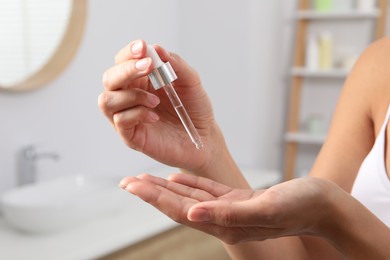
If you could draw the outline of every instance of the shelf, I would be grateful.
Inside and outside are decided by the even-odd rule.
[[[348,76],[349,72],[348,70],[339,69],[325,70],[312,70],[304,68],[293,68],[290,73],[293,76],[311,77],[316,78],[337,78],[344,79]]]
[[[289,104],[287,120],[287,133],[282,137],[285,144],[284,169],[284,180],[289,180],[295,178],[295,173],[303,165],[298,165],[297,161],[301,146],[313,148],[317,148],[321,147],[326,138],[326,134],[310,134],[306,130],[299,131],[301,124],[300,120],[302,114],[310,114],[314,111],[309,111],[319,98],[324,105],[326,101],[321,99],[329,99],[330,103],[333,103],[334,96],[330,93],[325,93],[327,86],[339,85],[343,83],[349,75],[352,69],[348,66],[354,57],[345,57],[349,60],[341,60],[343,55],[339,53],[335,56],[336,60],[340,59],[340,65],[345,64],[345,69],[338,66],[329,70],[322,70],[313,65],[314,69],[308,69],[309,65],[306,61],[308,53],[308,37],[319,36],[319,33],[329,31],[336,34],[337,39],[341,40],[340,44],[348,44],[343,40],[349,40],[350,44],[359,39],[370,42],[383,37],[386,30],[386,12],[388,8],[389,0],[377,0],[375,6],[365,12],[362,8],[336,9],[325,11],[318,11],[311,9],[311,2],[307,0],[297,0],[296,10],[291,18],[295,25],[294,32],[294,47],[292,51],[292,65],[287,73],[289,78],[288,83],[290,87],[288,90],[289,100]],[[307,100],[311,105],[305,106]],[[305,91],[308,86],[311,91]],[[307,113],[301,113],[305,109]],[[316,88],[317,85],[319,90],[310,88]],[[320,110],[326,109],[330,109],[325,107]],[[344,35],[344,31],[349,33]],[[320,49],[317,54],[320,55]],[[319,66],[319,60],[317,64]]]
[[[322,145],[325,139],[326,135],[324,134],[313,134],[301,132],[298,132],[294,133],[290,132],[285,135],[285,140],[288,142],[292,142],[304,144],[309,144]]]
[[[376,9],[375,10],[369,11],[357,11],[353,10],[349,11],[332,11],[324,12],[326,11],[321,12],[312,10],[303,11],[299,11],[296,16],[297,19],[307,19],[322,20],[324,19],[329,20],[336,19],[340,20],[344,19],[348,20],[349,19],[374,19],[380,16],[380,11]]]

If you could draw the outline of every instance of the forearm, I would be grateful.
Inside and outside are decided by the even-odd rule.
[[[244,243],[236,245],[224,245],[227,251],[231,257],[235,260],[260,259],[269,259],[282,260],[286,259],[293,260],[310,260],[312,259],[308,253],[304,245],[301,240],[297,237],[285,237],[283,238],[273,239],[262,241],[257,241]],[[320,257],[315,259],[321,259]],[[329,259],[328,257],[323,259]]]
[[[390,259],[390,229],[366,208],[362,204],[347,193],[338,189],[332,197],[331,205],[333,205],[333,213],[328,222],[324,224],[322,233],[340,251],[349,259]]]

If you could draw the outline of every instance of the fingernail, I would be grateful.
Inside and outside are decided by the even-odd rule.
[[[148,57],[137,61],[135,64],[136,69],[140,71],[143,71],[147,69],[151,63],[151,61],[150,57]]]
[[[133,54],[140,54],[143,46],[142,45],[142,41],[136,41],[136,43],[135,41],[131,47],[131,50]]]
[[[189,215],[189,219],[190,221],[199,222],[207,222],[211,221],[211,217],[208,211],[209,210],[198,208],[200,209],[195,209],[192,211],[190,217]]]
[[[157,106],[160,102],[160,100],[157,96],[152,94],[148,94],[148,100],[149,104],[153,107]]]
[[[124,189],[126,187],[125,183],[121,181],[118,185],[121,189]]]
[[[131,193],[133,193],[132,187],[134,187],[130,184],[128,184],[124,189],[127,191]]]
[[[167,49],[160,47],[162,46],[159,46],[161,51],[163,52],[163,56],[170,57],[168,58],[173,58],[173,54],[172,56],[171,53],[166,50]]]
[[[153,123],[154,122],[155,122],[159,120],[159,117],[155,112],[151,111],[149,112],[149,116]]]

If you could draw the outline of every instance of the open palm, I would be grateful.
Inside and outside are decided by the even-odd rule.
[[[227,243],[236,243],[245,241],[260,240],[285,236],[303,234],[310,234],[326,215],[319,195],[329,183],[313,178],[304,178],[280,184],[265,190],[234,189],[205,178],[182,174],[176,174],[167,180],[149,175],[141,175],[137,177],[128,177],[121,181],[121,187],[134,194],[152,205],[177,222],[200,230],[215,236]],[[319,210],[323,210],[324,214],[318,214]]]

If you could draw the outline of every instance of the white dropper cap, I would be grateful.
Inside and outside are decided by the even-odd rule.
[[[151,57],[154,69],[161,67],[164,63],[161,60],[155,49],[152,45],[147,45],[147,47],[146,56]]]
[[[159,56],[156,51],[152,45],[147,45],[146,57],[150,57],[152,60],[152,62],[154,69],[148,76],[153,86],[156,90],[162,87],[171,83],[178,78],[174,71],[169,62],[163,63],[165,62],[162,62]]]

